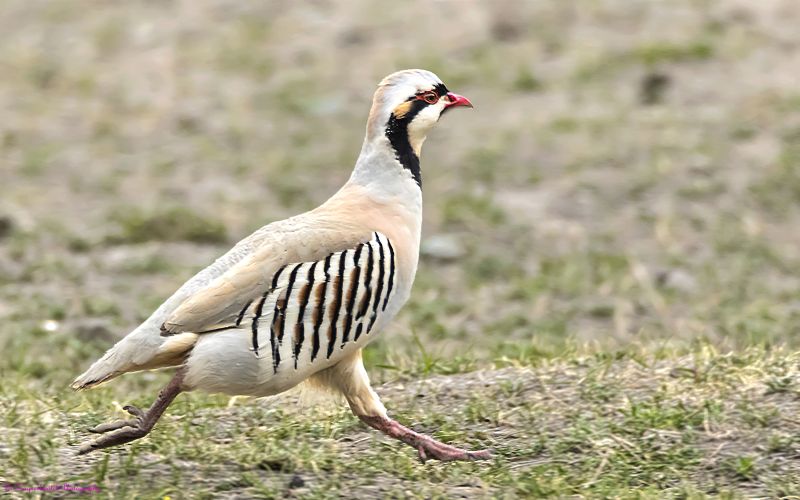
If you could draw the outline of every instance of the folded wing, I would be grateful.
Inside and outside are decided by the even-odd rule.
[[[315,260],[293,261],[274,261],[257,254],[190,298],[169,317],[162,328],[164,335],[207,334],[226,329],[239,328],[250,337],[251,348],[257,356],[270,355],[275,373],[285,360],[297,369],[298,363],[311,363],[320,358],[330,358],[337,348],[341,349],[369,333],[385,308],[394,288],[396,263],[394,249],[386,236],[376,232],[345,248],[329,248],[320,253],[329,252]]]

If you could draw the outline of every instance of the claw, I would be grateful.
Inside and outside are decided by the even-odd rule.
[[[83,455],[95,450],[96,449],[93,445],[93,443],[89,442],[91,443],[86,443],[81,446],[78,450],[76,454],[79,455]]]
[[[130,414],[137,417],[142,418],[144,417],[144,413],[142,410],[135,406],[131,405],[127,405],[122,408]]]
[[[477,451],[469,452],[467,454],[468,459],[473,461],[482,460],[489,460],[493,458],[493,454],[492,451],[487,449],[488,450],[481,450]]]
[[[418,447],[418,453],[420,461],[422,464],[426,463],[427,457],[424,447],[420,444]]]
[[[468,461],[487,460],[492,458],[491,453],[487,450],[470,451],[452,446],[433,440],[420,445],[425,450],[420,450],[420,456],[424,455],[441,461],[460,461],[458,460]]]

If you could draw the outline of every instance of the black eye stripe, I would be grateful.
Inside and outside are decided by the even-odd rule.
[[[439,98],[446,95],[450,92],[443,83],[439,83],[431,90],[436,93]],[[406,99],[406,101],[410,101],[417,100],[419,95],[420,96],[429,91],[421,91],[413,95]]]

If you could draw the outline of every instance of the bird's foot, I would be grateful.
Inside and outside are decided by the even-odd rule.
[[[95,440],[84,444],[78,449],[77,454],[82,455],[97,450],[130,442],[145,436],[151,431],[168,406],[182,390],[184,370],[179,369],[168,384],[160,391],[156,399],[147,411],[129,405],[122,408],[135,418],[99,425],[89,430],[92,432],[104,434]]]
[[[422,435],[423,440],[418,444],[417,449],[420,461],[424,463],[429,459],[434,459],[442,461],[467,461],[488,460],[492,458],[492,453],[488,450],[480,450],[472,451],[445,444],[430,437]]]
[[[122,408],[136,418],[130,419],[124,419],[113,422],[101,424],[89,429],[90,432],[102,434],[104,435],[90,442],[84,443],[79,449],[77,453],[81,455],[97,450],[129,442],[140,438],[148,434],[152,428],[152,424],[148,422],[147,414],[135,406],[128,405]]]
[[[471,451],[446,444],[436,440],[429,436],[418,433],[389,418],[380,416],[358,416],[362,421],[374,428],[415,448],[418,452],[420,460],[424,463],[428,459],[434,459],[442,461],[466,461],[487,460],[492,458],[492,453],[488,450]]]
[[[104,423],[88,429],[89,432],[101,434],[124,427],[139,427],[144,416],[144,412],[140,409],[131,405],[127,405],[122,409],[137,418],[129,419],[122,419],[114,422]]]

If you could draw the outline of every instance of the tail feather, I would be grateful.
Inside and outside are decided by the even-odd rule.
[[[119,342],[108,351],[85,372],[74,380],[71,386],[74,390],[80,390],[95,387],[124,373],[175,366],[183,363],[187,354],[193,347],[198,337],[197,333],[185,332],[166,338],[154,335],[148,337],[156,342],[146,343],[136,336],[130,335]]]
[[[113,347],[101,358],[91,365],[91,367],[73,381],[70,387],[74,390],[81,390],[95,387],[127,371],[123,365],[122,369],[116,368],[115,358],[118,357]]]

